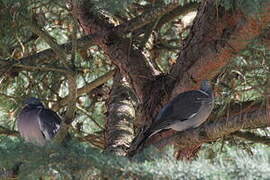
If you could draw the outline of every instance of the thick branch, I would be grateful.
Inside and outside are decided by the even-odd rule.
[[[249,15],[244,14],[241,10],[227,11],[223,8],[217,6],[214,0],[207,0],[202,2],[190,32],[189,36],[185,41],[184,46],[178,59],[176,64],[172,69],[171,76],[178,81],[173,91],[173,96],[180,92],[195,86],[191,83],[190,78],[198,82],[203,79],[210,79],[235,56],[240,51],[246,47],[252,39],[259,35],[270,23],[270,5],[269,1],[264,1],[262,8],[257,14]]]
[[[120,37],[117,33],[113,32],[113,28],[111,28],[106,21],[90,11],[89,10],[90,6],[89,1],[85,1],[81,4],[74,3],[74,7],[73,14],[77,17],[83,28],[86,33],[89,34],[99,31],[103,36],[101,36],[97,43],[110,58],[113,63],[117,65],[120,70],[121,74],[128,78],[128,79],[135,91],[137,96],[142,99],[144,98],[144,86],[148,81],[153,79],[153,75],[156,73],[154,69],[146,59],[142,52],[134,48],[132,44],[132,39],[124,39]]]

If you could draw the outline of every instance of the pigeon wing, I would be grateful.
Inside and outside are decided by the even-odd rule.
[[[59,129],[60,127],[61,120],[59,116],[53,111],[49,109],[45,109],[45,108],[41,110],[39,114],[39,122],[40,128],[46,139],[47,140],[48,140],[52,139]]]
[[[168,104],[162,109],[153,123],[150,127],[151,134],[152,133],[157,132],[163,129],[169,128],[169,126],[178,121],[185,121],[189,119],[190,117],[195,116],[198,112],[202,105],[203,101],[204,101],[210,98],[209,97],[206,93],[200,92],[202,91],[192,90],[194,91],[189,91],[182,93],[178,95]]]

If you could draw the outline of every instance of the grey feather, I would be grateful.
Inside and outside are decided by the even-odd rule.
[[[41,146],[45,145],[46,141],[51,140],[55,135],[59,129],[60,127],[61,120],[59,116],[53,111],[49,109],[44,108],[43,104],[41,103],[39,99],[35,98],[30,98],[25,101],[25,106],[19,114],[17,118],[17,125],[21,136],[28,142],[30,142]]]
[[[53,111],[43,108],[39,113],[39,119],[40,129],[45,136],[46,140],[49,140],[53,138],[59,129],[60,127],[61,120],[57,114]]]
[[[213,92],[211,86],[209,82],[205,80],[201,82],[201,86],[199,90],[195,90],[183,92],[178,95],[168,104],[163,107],[151,125],[147,130],[143,132],[143,136],[138,141],[136,144],[139,146],[148,138],[161,131],[168,129],[172,129],[178,131],[183,131],[190,128],[195,128],[199,126],[204,122],[205,122],[212,111],[214,104],[214,97]]]
[[[213,108],[213,102],[214,98],[213,93],[211,86],[208,81],[202,81],[201,85],[200,90],[195,90],[183,92],[178,95],[168,104],[162,109],[153,123],[148,130],[151,136],[164,129],[173,129],[177,131],[183,131],[189,128],[194,127],[194,128],[199,126],[207,119],[211,112]]]

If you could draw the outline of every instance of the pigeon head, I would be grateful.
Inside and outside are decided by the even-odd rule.
[[[41,103],[40,99],[33,97],[29,97],[31,98],[27,98],[24,102],[25,105],[36,106],[43,106],[42,101]]]
[[[205,80],[201,81],[200,91],[201,90],[205,92],[209,95],[213,94],[212,93],[212,88],[210,82],[208,80]]]

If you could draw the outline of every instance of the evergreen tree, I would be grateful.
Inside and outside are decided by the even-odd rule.
[[[44,0],[0,0],[0,175],[0,179],[14,178],[25,179],[165,179],[269,179],[269,144],[268,131],[270,113],[270,50],[270,2],[266,0],[204,0],[200,1],[134,0],[62,0],[58,1]],[[133,158],[125,158],[135,136],[151,125],[161,108],[180,92],[198,88],[200,81],[206,79],[211,80],[215,93],[215,108],[206,122],[198,128],[180,132],[169,130],[153,135],[146,143],[143,149],[137,150]],[[39,97],[45,105],[58,113],[63,119],[61,129],[54,141],[42,148],[24,142],[19,136],[16,125],[16,117],[23,105],[23,100],[29,96]]]

